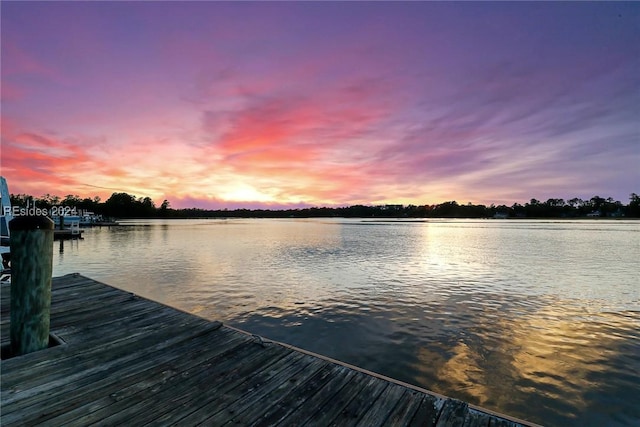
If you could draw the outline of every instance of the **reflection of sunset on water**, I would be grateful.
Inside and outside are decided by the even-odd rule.
[[[559,305],[547,307],[535,315],[530,316],[525,324],[513,337],[514,344],[520,349],[513,356],[512,364],[522,380],[518,382],[518,388],[525,392],[534,391],[554,399],[563,399],[569,394],[584,407],[596,403],[588,396],[595,389],[604,389],[608,387],[606,375],[614,367],[619,370],[627,370],[633,366],[633,360],[627,353],[630,344],[640,338],[640,317],[637,312],[628,312],[623,314],[599,313],[588,316],[578,311],[573,313],[571,307]],[[628,359],[629,364],[621,365],[613,361]]]
[[[610,313],[596,313],[589,315],[571,301],[556,301],[522,317],[514,318],[495,312],[485,312],[473,317],[476,324],[450,345],[436,344],[440,351],[434,351],[424,347],[418,349],[418,362],[413,366],[420,372],[414,380],[419,383],[435,379],[433,389],[444,394],[451,394],[481,406],[500,407],[505,410],[525,404],[528,395],[535,394],[544,399],[562,401],[570,398],[574,407],[573,412],[566,408],[561,410],[562,415],[574,418],[579,410],[598,403],[592,396],[594,391],[608,389],[607,376],[614,367],[620,377],[628,376],[630,390],[637,385],[625,371],[640,362],[639,356],[631,351],[640,339],[640,314],[632,311],[620,314]]]

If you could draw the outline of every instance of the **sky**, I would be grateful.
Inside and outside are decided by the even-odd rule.
[[[1,25],[1,166],[12,193],[108,198],[115,191],[153,199],[158,205],[166,198],[174,208],[273,208],[393,204],[434,204],[452,200],[462,203],[511,205],[535,199],[610,197],[627,204],[631,192],[640,193],[640,2],[0,2]]]

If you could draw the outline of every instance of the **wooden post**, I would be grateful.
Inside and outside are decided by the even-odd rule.
[[[46,216],[19,216],[10,221],[11,279],[10,320],[10,336],[12,355],[17,356],[48,348],[50,327],[50,314],[54,223]]]

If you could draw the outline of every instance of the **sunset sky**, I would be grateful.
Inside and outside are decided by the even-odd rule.
[[[630,192],[640,192],[640,3],[613,2],[473,3],[454,2],[1,2],[2,170],[12,193],[99,196],[105,201],[114,191],[150,197],[159,205],[166,197],[173,207],[230,208],[325,206],[396,203],[421,205],[456,200],[460,203],[524,203],[530,199],[612,197],[627,204]]]

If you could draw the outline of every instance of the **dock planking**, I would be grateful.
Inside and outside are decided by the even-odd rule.
[[[498,414],[281,343],[260,340],[245,332],[146,299],[77,274],[52,279],[51,331],[62,343],[34,353],[1,360],[1,425],[166,425],[329,426],[494,426],[514,427],[534,424]],[[9,346],[10,285],[4,283],[1,287],[0,344]]]

